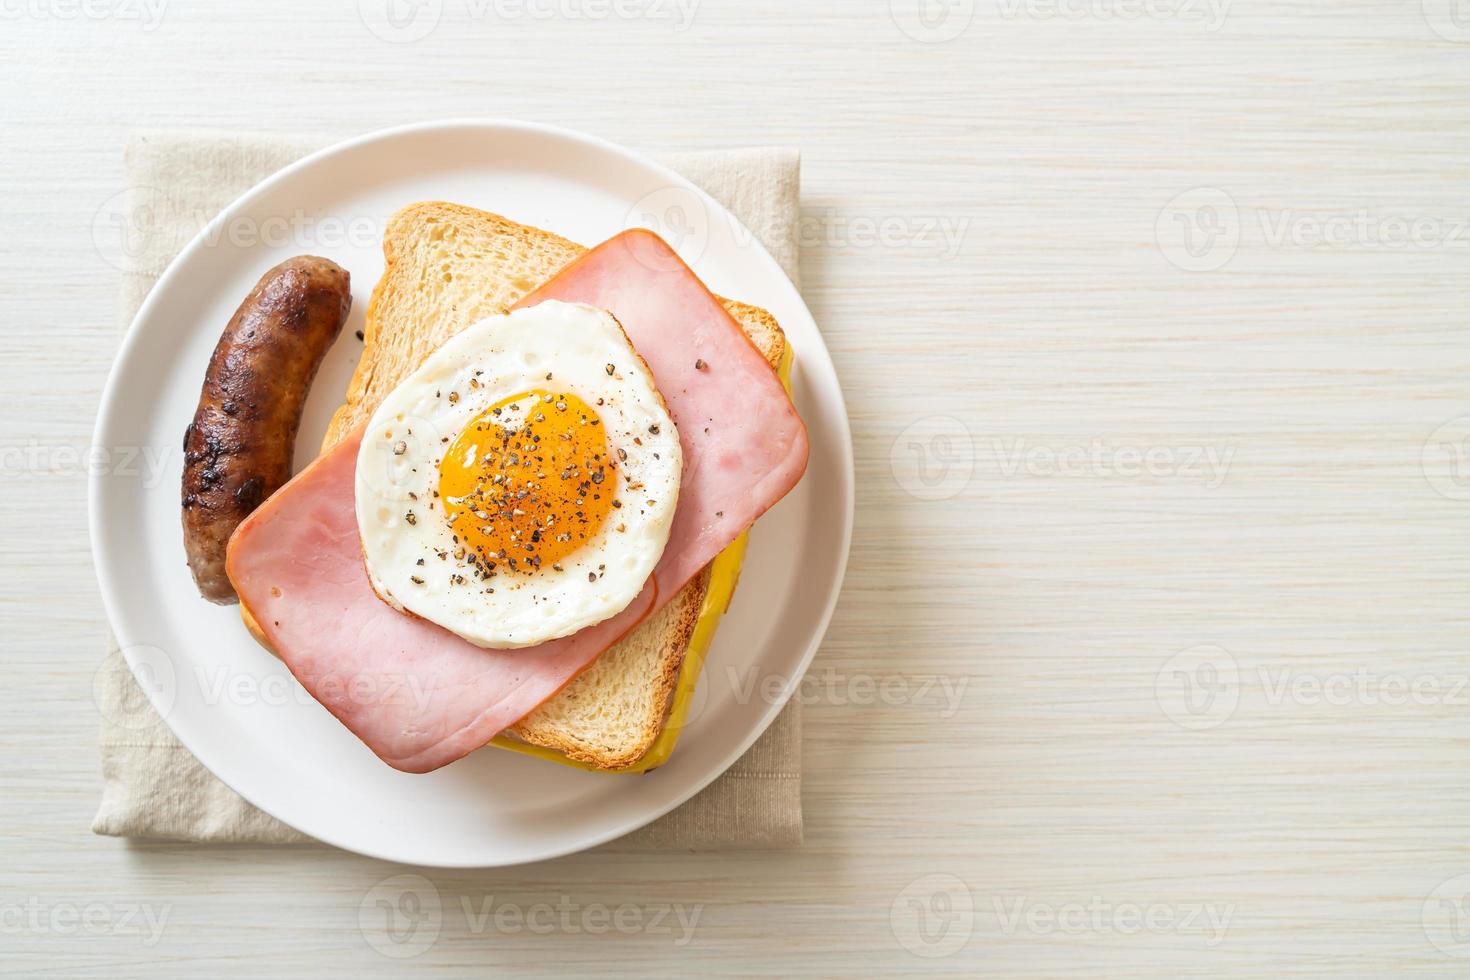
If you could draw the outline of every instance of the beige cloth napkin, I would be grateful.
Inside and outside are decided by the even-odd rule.
[[[103,835],[203,842],[300,843],[311,839],[258,810],[217,779],[182,746],[149,703],[113,642],[94,686],[103,720],[100,743],[105,791],[92,830]],[[264,177],[317,148],[319,143],[262,136],[160,131],[133,137],[125,152],[128,193],[124,211],[136,226],[122,257],[124,324],[128,323],[168,263],[208,219]],[[607,846],[620,849],[732,849],[792,846],[801,843],[800,770],[800,705],[793,700],[751,750],[703,793],[649,826]],[[664,162],[719,200],[761,240],[795,282],[797,275],[799,156],[794,150],[741,149],[674,155]]]

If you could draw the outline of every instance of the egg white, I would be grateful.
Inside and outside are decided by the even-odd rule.
[[[612,315],[589,305],[548,302],[478,322],[450,340],[388,394],[368,423],[358,457],[355,481],[356,510],[367,571],[376,593],[391,605],[430,621],[484,648],[527,648],[571,634],[619,613],[640,593],[663,552],[676,508],[683,461],[678,434],[648,369]],[[586,543],[559,562],[560,572],[547,564],[529,573],[503,572],[488,580],[478,579],[470,562],[453,557],[458,548],[437,493],[440,460],[460,433],[492,405],[531,390],[567,391],[598,411],[610,454],[617,456],[617,496],[622,505]]]

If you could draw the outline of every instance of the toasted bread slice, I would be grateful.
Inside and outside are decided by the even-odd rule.
[[[365,347],[344,403],[333,416],[322,449],[327,450],[368,419],[386,393],[456,332],[488,316],[500,314],[587,250],[554,234],[486,212],[446,202],[423,202],[403,208],[389,222],[384,235],[385,270],[372,295],[366,314]],[[708,567],[651,617],[507,733],[525,742],[559,751],[570,758],[603,769],[627,768],[638,761],[657,738],[709,585]],[[764,309],[722,299],[723,305],[776,370],[785,352],[786,341],[777,321]]]

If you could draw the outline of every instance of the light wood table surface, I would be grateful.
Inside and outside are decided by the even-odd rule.
[[[8,679],[0,691],[0,971],[69,976],[176,975],[639,975],[1326,976],[1470,974],[1470,12],[1448,0],[973,0],[822,3],[788,0],[421,0],[390,21],[383,3],[0,0],[0,462],[0,583]],[[118,275],[94,245],[94,218],[122,184],[121,146],[134,127],[202,127],[339,138],[392,124],[456,115],[503,115],[573,126],[649,152],[757,144],[798,145],[804,153],[803,288],[840,370],[856,438],[859,512],[845,595],[806,689],[805,847],[767,854],[584,855],[509,871],[425,874],[442,901],[436,932],[398,942],[359,925],[361,907],[398,868],[328,849],[130,845],[88,833],[99,785],[91,682],[106,632],[90,562],[80,466],[115,343]]]

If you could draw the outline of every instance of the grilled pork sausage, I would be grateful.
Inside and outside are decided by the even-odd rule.
[[[328,259],[300,255],[275,266],[263,276],[230,320],[210,359],[196,413],[184,436],[185,459],[182,486],[182,519],[188,563],[201,595],[215,603],[235,603],[236,594],[225,573],[226,546],[236,526],[290,477],[296,434],[309,387],[324,357],[346,321],[351,303],[349,273]]]

